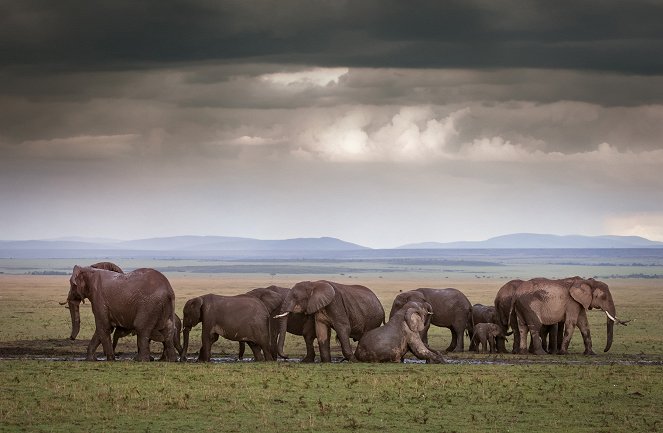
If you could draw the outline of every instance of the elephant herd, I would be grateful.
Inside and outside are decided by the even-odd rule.
[[[157,270],[144,268],[125,273],[113,263],[101,262],[87,267],[75,266],[70,279],[70,289],[65,303],[70,311],[72,326],[71,339],[75,339],[80,329],[79,304],[89,299],[95,322],[95,331],[88,346],[86,359],[94,361],[97,348],[101,343],[106,358],[112,361],[118,338],[131,334],[136,334],[138,350],[136,360],[150,361],[149,340],[163,342],[162,360],[187,360],[190,330],[202,323],[201,345],[197,361],[210,361],[213,343],[220,337],[239,342],[239,358],[243,356],[246,343],[250,346],[256,361],[270,361],[285,357],[284,344],[287,333],[303,337],[307,349],[303,362],[313,362],[316,358],[314,343],[316,339],[321,362],[331,362],[331,329],[335,331],[344,359],[368,362],[402,362],[408,352],[429,363],[444,363],[443,354],[428,345],[428,328],[432,325],[451,329],[451,343],[444,351],[464,351],[464,334],[470,336],[470,350],[506,352],[505,342],[511,328],[514,335],[513,353],[566,353],[575,327],[579,327],[585,346],[585,354],[593,354],[586,311],[597,307],[607,314],[607,351],[612,344],[614,323],[627,324],[616,318],[614,303],[607,285],[599,281],[577,277],[558,280],[538,278],[527,281],[513,280],[504,285],[497,293],[494,306],[472,305],[463,293],[453,288],[440,289],[424,288],[399,293],[393,301],[388,322],[381,302],[371,290],[361,285],[346,285],[324,280],[299,282],[291,288],[272,286],[254,289],[244,294],[233,296],[208,294],[190,299],[184,305],[182,319],[175,313],[175,294],[167,278]],[[527,347],[527,333],[531,334],[531,346]],[[353,352],[350,339],[358,342]],[[184,342],[180,346],[180,332]]]

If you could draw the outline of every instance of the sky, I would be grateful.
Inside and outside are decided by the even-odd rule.
[[[468,0],[459,1],[331,0],[220,1],[204,0],[170,1],[0,0],[0,239],[42,239],[77,236],[129,239],[179,235],[215,235],[275,239],[329,236],[375,248],[389,248],[413,242],[479,240],[510,233],[638,235],[663,242],[663,1],[534,1]]]

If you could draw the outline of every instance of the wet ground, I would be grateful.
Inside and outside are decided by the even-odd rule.
[[[594,356],[571,355],[565,356],[547,356],[496,354],[478,354],[470,352],[446,354],[445,359],[448,364],[469,365],[525,365],[529,364],[576,365],[652,365],[663,366],[663,356],[659,355],[637,354],[601,354]],[[59,361],[84,361],[88,343],[86,340],[51,339],[47,340],[23,340],[7,342],[0,342],[0,360],[36,360]],[[225,363],[252,362],[253,358],[248,356],[239,361],[236,354],[217,354],[212,357],[212,363]],[[121,344],[116,355],[118,361],[132,361],[136,354],[129,344]],[[413,364],[423,364],[424,361],[413,358],[407,358],[404,363]],[[157,359],[160,355],[160,350],[155,344],[152,348],[152,355]],[[294,357],[287,359],[280,359],[279,362],[300,362],[301,358]],[[186,359],[190,362],[195,362],[197,353],[193,353]],[[97,360],[105,359],[100,348],[97,352]],[[332,362],[346,362],[340,357],[333,357]]]

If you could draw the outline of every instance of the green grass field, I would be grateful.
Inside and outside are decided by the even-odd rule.
[[[605,316],[596,311],[589,314],[597,357],[582,357],[582,340],[576,331],[568,357],[473,354],[448,354],[449,365],[410,364],[382,365],[347,363],[305,365],[293,362],[264,363],[234,362],[203,365],[192,363],[79,362],[70,360],[82,358],[94,327],[88,303],[82,306],[82,326],[78,341],[69,342],[69,314],[60,304],[68,290],[68,276],[0,275],[0,359],[0,431],[277,431],[354,431],[509,432],[527,431],[608,432],[659,431],[663,428],[663,289],[657,279],[608,279],[620,318],[634,320],[626,327],[616,327],[614,345],[608,354],[601,352],[605,342]],[[424,286],[460,288],[473,303],[490,304],[504,280],[500,278],[455,277],[441,280],[437,274],[413,271],[389,274],[341,275],[199,274],[176,272],[168,274],[177,296],[178,311],[188,298],[204,293],[233,294],[271,284],[290,286],[300,280],[321,277],[366,285],[376,292],[388,311],[393,297],[400,291]],[[236,342],[220,341],[213,346],[214,356],[235,357],[238,346]],[[441,350],[448,345],[450,332],[437,328],[431,330],[430,345]],[[293,357],[303,356],[304,348],[301,338],[289,336],[285,350]],[[135,353],[135,338],[125,338],[118,349],[129,357]],[[200,327],[193,331],[191,353],[198,350]],[[561,267],[562,276],[578,273]],[[160,351],[159,345],[152,344],[154,354]],[[332,348],[333,355],[340,356],[340,350]]]

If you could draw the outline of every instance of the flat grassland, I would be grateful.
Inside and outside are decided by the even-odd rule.
[[[659,279],[608,279],[620,319],[632,319],[628,326],[616,326],[614,343],[609,353],[601,352],[605,344],[605,315],[593,310],[589,315],[596,357],[582,357],[582,340],[577,329],[568,356],[525,356],[463,353],[447,355],[448,365],[428,365],[417,363],[379,365],[354,363],[310,364],[282,361],[274,363],[236,362],[237,343],[221,340],[213,346],[213,357],[231,361],[210,363],[137,363],[125,360],[135,355],[135,338],[124,338],[118,348],[122,362],[81,362],[94,327],[88,302],[81,306],[82,325],[78,341],[69,341],[70,324],[68,311],[57,303],[66,299],[68,276],[5,275],[0,275],[0,385],[0,431],[249,431],[348,431],[513,432],[526,431],[607,432],[659,431],[663,428],[663,290]],[[474,303],[492,304],[496,292],[506,280],[502,277],[475,278],[455,275],[445,279],[423,272],[348,275],[341,273],[320,274],[198,274],[187,272],[168,272],[168,276],[176,292],[178,313],[187,299],[204,293],[235,294],[272,284],[288,287],[301,280],[323,278],[369,286],[379,296],[387,312],[396,293],[418,287],[457,287]],[[443,350],[451,337],[447,329],[431,328],[430,345]],[[287,336],[286,352],[295,359],[306,353],[301,337]],[[193,331],[190,354],[199,350],[200,326]],[[572,275],[578,272],[560,267],[558,277]],[[152,351],[157,357],[161,347],[153,342]],[[340,355],[339,347],[332,347],[332,354]]]

